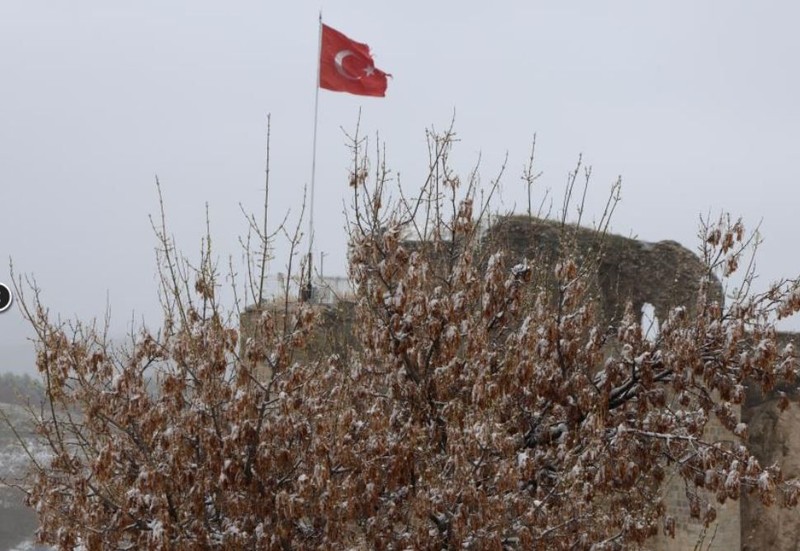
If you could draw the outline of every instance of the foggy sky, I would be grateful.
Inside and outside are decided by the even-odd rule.
[[[425,128],[446,128],[454,112],[459,141],[453,161],[465,175],[480,156],[482,180],[488,183],[509,155],[503,186],[503,207],[524,210],[525,192],[520,177],[535,131],[540,184],[558,198],[580,152],[593,169],[587,217],[599,216],[609,188],[618,175],[623,177],[622,200],[613,220],[613,231],[651,241],[671,238],[694,250],[699,215],[729,211],[765,236],[758,265],[762,283],[799,273],[796,156],[800,145],[800,78],[798,68],[800,6],[791,1],[551,2],[380,2],[374,1],[272,2],[148,1],[133,2],[28,0],[0,4],[0,262],[0,281],[10,284],[9,257],[17,273],[35,275],[45,303],[63,317],[102,318],[109,303],[115,335],[122,335],[133,319],[159,325],[153,232],[147,215],[158,213],[155,175],[162,181],[169,225],[181,248],[194,257],[205,228],[205,204],[209,210],[215,247],[224,267],[228,256],[241,257],[237,237],[247,230],[239,205],[258,213],[262,200],[267,113],[272,113],[271,216],[274,221],[290,208],[293,221],[310,177],[319,8],[327,24],[371,46],[379,68],[394,75],[384,99],[320,91],[316,202],[316,250],[326,252],[325,273],[345,274],[344,202],[350,200],[346,175],[349,159],[342,129],[353,130],[360,107],[362,132],[385,141],[389,163],[409,189],[420,185],[426,164]],[[23,349],[31,332],[16,307],[0,315],[0,352]],[[283,260],[278,258],[271,271],[282,271]]]

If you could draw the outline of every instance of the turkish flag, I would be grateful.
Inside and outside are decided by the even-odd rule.
[[[368,45],[354,41],[338,31],[323,24],[321,41],[319,86],[324,89],[346,92],[359,95],[384,97],[387,86],[387,73],[375,68]]]

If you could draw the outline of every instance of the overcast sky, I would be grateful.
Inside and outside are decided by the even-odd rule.
[[[454,160],[465,174],[480,155],[483,179],[489,181],[508,152],[508,168],[503,184],[504,206],[523,208],[526,193],[519,179],[535,131],[541,185],[558,197],[579,153],[594,170],[588,215],[599,216],[609,188],[619,174],[623,179],[622,200],[613,222],[614,231],[650,241],[673,239],[694,250],[699,214],[728,210],[752,227],[762,221],[763,245],[758,268],[763,282],[800,272],[796,155],[800,148],[799,3],[788,1],[721,0],[524,2],[235,1],[28,1],[0,3],[0,280],[9,284],[8,257],[18,273],[34,274],[52,311],[85,319],[103,315],[108,298],[116,332],[122,334],[132,315],[158,326],[153,233],[147,215],[158,211],[155,174],[163,184],[170,227],[184,250],[197,251],[204,228],[204,205],[208,203],[217,254],[239,256],[237,237],[247,229],[238,204],[258,213],[262,199],[266,114],[272,113],[272,218],[291,208],[296,214],[310,176],[319,8],[327,24],[371,46],[378,67],[392,74],[386,98],[369,98],[320,91],[315,249],[326,252],[325,273],[345,273],[344,202],[350,196],[346,178],[349,160],[341,127],[352,129],[362,108],[362,130],[387,142],[388,161],[410,188],[420,185],[426,159],[425,128],[447,126],[455,109],[459,144]],[[0,350],[19,350],[31,334],[16,307],[0,315]]]

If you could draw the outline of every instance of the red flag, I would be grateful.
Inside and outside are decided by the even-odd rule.
[[[340,91],[360,95],[384,97],[387,86],[387,74],[376,68],[367,45],[352,40],[343,34],[323,24],[322,31],[320,62],[320,79],[319,84],[321,88],[336,91]]]

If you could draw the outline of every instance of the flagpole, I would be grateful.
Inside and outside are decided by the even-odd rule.
[[[322,42],[322,14],[320,9],[319,15],[318,34],[317,69],[315,88],[314,125],[313,135],[312,160],[310,190],[309,217],[309,246],[307,260],[308,264],[307,297],[310,301],[311,290],[313,255],[314,225],[315,176],[316,168],[317,135],[318,123],[318,109],[320,82],[320,65]]]

